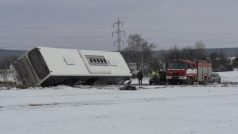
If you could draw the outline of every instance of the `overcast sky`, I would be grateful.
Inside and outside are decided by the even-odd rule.
[[[156,45],[159,50],[164,49],[168,49],[175,45],[179,47],[189,46],[193,46],[197,40],[201,40],[206,44],[207,48],[224,47],[238,47],[238,0],[116,0],[29,0],[0,0],[0,49],[22,49],[26,50],[38,46],[62,47],[69,48],[93,49],[100,50],[117,50],[113,43],[114,39],[111,35],[114,30],[111,25],[119,18],[125,23],[123,30],[126,32],[125,42],[130,34],[141,34],[147,41]]]

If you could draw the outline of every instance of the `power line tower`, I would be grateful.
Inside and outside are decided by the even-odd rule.
[[[124,45],[124,42],[121,38],[121,33],[123,33],[124,34],[124,38],[125,36],[125,31],[121,30],[120,28],[122,27],[123,29],[124,22],[122,22],[118,19],[120,18],[118,18],[117,22],[113,23],[113,27],[114,29],[116,25],[117,28],[116,31],[112,32],[112,38],[114,35],[114,33],[117,34],[117,39],[113,42],[115,43],[113,44],[117,46],[118,51],[122,51],[121,50],[122,45]]]

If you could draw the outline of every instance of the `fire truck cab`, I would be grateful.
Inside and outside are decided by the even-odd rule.
[[[211,64],[206,61],[200,61],[182,60],[178,60],[174,61],[171,61],[166,64],[166,79],[169,84],[193,84],[194,82],[203,83],[209,82],[209,81],[211,78],[212,67]]]

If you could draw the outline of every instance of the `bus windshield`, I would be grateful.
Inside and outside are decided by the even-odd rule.
[[[40,79],[42,79],[46,77],[50,72],[45,61],[40,52],[38,48],[37,48],[33,49],[33,50],[29,52],[28,56],[33,67],[37,74]]]

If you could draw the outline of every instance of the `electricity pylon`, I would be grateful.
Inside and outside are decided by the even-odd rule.
[[[118,19],[120,18],[118,18],[117,22],[113,23],[113,27],[114,29],[116,25],[117,28],[116,31],[112,32],[112,38],[114,35],[114,33],[117,34],[117,38],[114,42],[114,47],[116,44],[118,51],[122,51],[121,50],[122,45],[124,45],[124,42],[121,38],[121,33],[124,33],[124,38],[125,36],[125,31],[121,30],[120,28],[122,27],[123,29],[124,22],[122,22]]]

